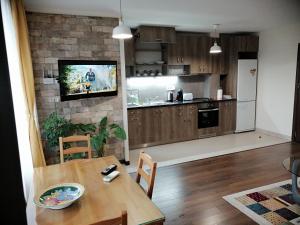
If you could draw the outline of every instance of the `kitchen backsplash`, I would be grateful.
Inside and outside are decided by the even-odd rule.
[[[174,98],[176,97],[177,89],[182,88],[184,92],[189,92],[193,93],[194,98],[205,97],[210,97],[209,90],[208,88],[210,80],[208,76],[188,76],[184,77],[180,76],[158,76],[156,77],[135,77],[127,78],[127,86],[128,94],[134,93],[138,93],[139,102],[142,103],[153,100],[167,100],[167,92],[168,87],[175,87]],[[130,103],[130,97],[127,102]]]

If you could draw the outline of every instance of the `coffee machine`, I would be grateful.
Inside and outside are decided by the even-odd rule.
[[[176,99],[177,101],[181,101],[182,103],[183,99],[183,89],[179,89],[177,92],[177,96]]]

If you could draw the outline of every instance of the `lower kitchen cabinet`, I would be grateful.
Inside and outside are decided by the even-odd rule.
[[[234,132],[236,127],[236,101],[223,101],[219,102],[219,130],[218,134],[220,135],[225,134],[229,134]]]
[[[137,145],[142,144],[140,143],[144,142],[144,135],[142,123],[142,114],[144,114],[143,110],[141,109],[138,109],[134,110],[129,110],[128,113],[128,128],[129,134],[128,136],[130,145],[134,146]]]
[[[155,107],[150,107],[135,109],[128,109],[128,132],[130,149],[133,149],[150,146],[184,141],[213,136],[233,133],[235,129],[236,100],[230,101],[219,101],[219,127],[214,127],[198,129],[198,105],[196,104],[175,105],[171,106]]]
[[[198,137],[198,132],[197,104],[191,104],[187,105],[174,106],[160,107],[153,107],[138,109],[128,109],[128,123],[129,141],[130,149],[138,148],[147,146],[151,145],[155,145],[169,143],[194,139]]]

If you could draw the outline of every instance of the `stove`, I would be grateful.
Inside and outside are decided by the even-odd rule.
[[[193,98],[193,101],[204,102],[209,102],[213,99],[207,98]]]
[[[197,98],[199,99],[195,99],[195,101],[198,101],[198,129],[205,128],[213,127],[217,127],[219,124],[219,113],[218,102],[214,101],[211,100],[213,99],[207,98]]]

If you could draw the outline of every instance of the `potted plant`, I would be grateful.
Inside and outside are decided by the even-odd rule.
[[[63,137],[70,136],[76,134],[84,134],[91,133],[95,132],[96,128],[97,127],[93,124],[84,124],[80,123],[78,124],[74,124],[64,118],[60,116],[55,112],[52,112],[46,119],[43,125],[43,134],[45,135],[47,148],[51,151],[58,152],[59,141],[59,137]],[[76,155],[73,157],[81,157]]]
[[[108,124],[108,119],[107,117],[103,117],[99,123],[99,126],[95,133],[91,138],[91,143],[93,147],[97,152],[99,157],[104,155],[104,150],[105,146],[110,138],[115,138],[119,140],[125,140],[126,138],[126,133],[124,129],[117,124],[115,123]]]

